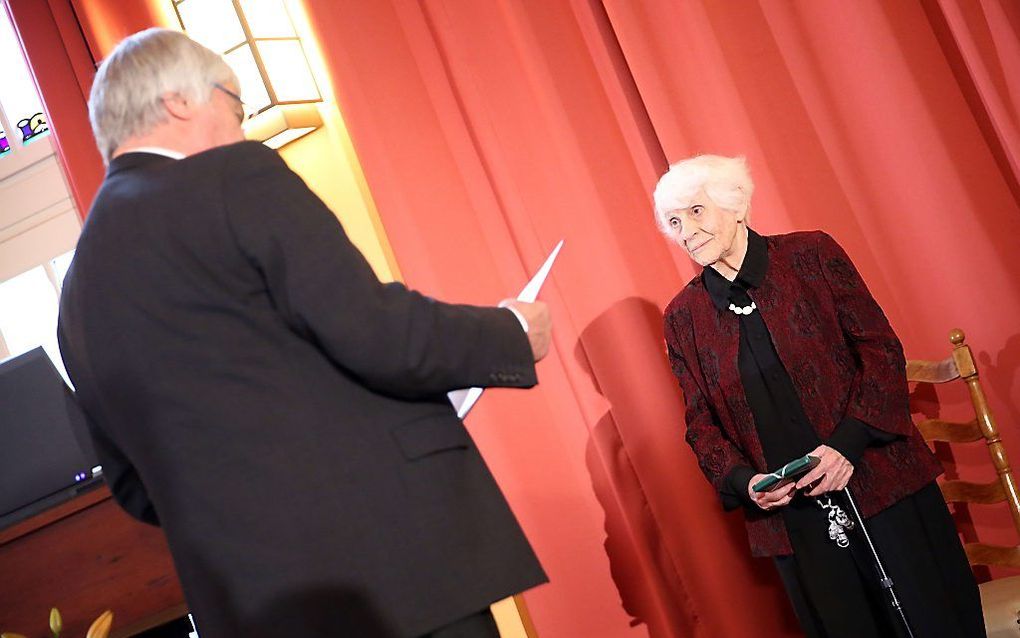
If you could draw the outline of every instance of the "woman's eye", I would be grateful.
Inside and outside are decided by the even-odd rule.
[[[679,228],[681,224],[680,225],[680,220],[677,218],[671,218],[669,221],[670,225],[674,228]]]
[[[694,215],[700,215],[703,210],[703,206],[698,205],[691,207],[691,213]]]

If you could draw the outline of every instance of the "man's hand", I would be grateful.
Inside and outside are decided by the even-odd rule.
[[[748,483],[747,490],[750,497],[762,510],[771,510],[788,504],[792,499],[795,494],[796,488],[795,483],[791,482],[786,485],[772,491],[762,492],[757,492],[753,491],[752,486],[768,475],[765,474],[755,474]]]
[[[527,336],[536,362],[545,357],[549,350],[551,339],[551,315],[547,305],[540,301],[529,303],[512,300],[505,300],[498,305],[512,308],[521,314],[526,320],[528,327]]]
[[[807,492],[807,496],[815,496],[834,491],[842,490],[847,484],[854,471],[853,465],[836,450],[825,445],[821,445],[808,454],[820,458],[819,464],[798,481],[796,485],[797,489],[802,489],[813,485],[812,489]]]

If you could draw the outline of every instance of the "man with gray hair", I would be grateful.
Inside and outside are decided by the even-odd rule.
[[[60,346],[115,498],[131,515],[164,528],[188,603],[203,638],[278,636],[499,636],[487,605],[545,581],[546,577],[476,447],[446,399],[448,390],[474,386],[530,387],[536,383],[535,364],[550,348],[550,319],[545,305],[510,302],[508,309],[442,304],[396,284],[381,284],[331,213],[274,151],[242,138],[244,112],[236,76],[220,57],[177,32],[151,28],[121,42],[97,72],[89,105],[94,134],[109,170],[85,224],[72,268],[64,281],[59,327]]]

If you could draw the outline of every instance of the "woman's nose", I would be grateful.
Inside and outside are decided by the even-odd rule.
[[[688,223],[683,224],[679,230],[678,236],[681,242],[687,243],[686,242],[696,231],[692,224]]]

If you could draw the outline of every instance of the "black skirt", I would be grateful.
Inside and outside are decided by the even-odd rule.
[[[985,633],[979,592],[953,522],[935,482],[865,521],[867,527],[915,638],[984,638]],[[901,637],[907,635],[879,581],[872,554],[859,528],[848,531],[849,548],[841,548],[829,538],[827,513],[811,498],[799,497],[783,512],[795,554],[773,558],[806,637],[817,638]],[[850,513],[841,495],[834,495],[833,500]]]

